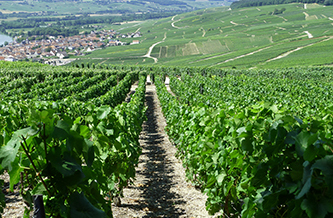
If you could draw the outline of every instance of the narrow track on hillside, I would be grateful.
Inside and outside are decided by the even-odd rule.
[[[310,32],[309,34],[309,31],[303,31],[307,34],[308,38],[313,38],[313,36]]]
[[[124,189],[124,195],[121,199],[122,204],[118,207],[112,204],[113,215],[117,218],[146,217],[179,217],[183,218],[187,217],[204,218],[210,217],[205,209],[205,205],[206,197],[198,190],[194,188],[191,184],[186,182],[185,171],[180,161],[175,157],[176,149],[170,142],[164,130],[166,122],[161,111],[160,103],[158,99],[154,85],[147,85],[146,94],[147,116],[147,120],[143,125],[143,130],[140,136],[140,144],[143,150],[139,160],[139,164],[136,171],[136,180],[129,187]]]
[[[146,55],[145,55],[141,57],[145,57],[150,58],[154,60],[154,63],[157,63],[158,61],[159,60],[155,57],[152,57],[151,54],[152,51],[155,46],[165,41],[166,37],[166,31],[164,34],[164,39],[163,37],[162,41],[160,41],[156,43],[155,43],[151,46],[150,46]]]
[[[203,32],[202,37],[205,37],[206,32],[204,28],[202,26],[201,28]]]
[[[209,57],[197,60],[190,62],[189,61],[190,64],[198,62],[207,60],[220,57],[227,55],[233,52],[226,52],[228,53],[219,54],[221,55],[216,55]]]
[[[293,53],[302,49],[316,44],[319,43],[333,39],[332,35],[331,37],[326,38],[323,40],[313,43],[303,46],[297,48],[284,53],[274,58],[267,60],[266,63],[269,62],[283,58],[284,58]]]
[[[181,27],[178,27],[174,25],[174,23],[180,21],[181,19],[174,21],[174,18],[178,15],[174,15],[176,16],[173,16],[171,20],[173,21],[171,24],[172,27],[179,29],[181,29]]]
[[[252,55],[267,49],[271,48],[273,46],[267,46],[269,47],[262,48],[252,52],[245,54],[229,59],[226,60],[222,62],[217,63],[213,65],[210,66],[215,66],[225,63],[232,61],[248,56]]]

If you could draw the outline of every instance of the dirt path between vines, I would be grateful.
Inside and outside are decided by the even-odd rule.
[[[192,218],[206,218],[210,217],[205,209],[205,205],[206,197],[198,190],[193,187],[190,183],[186,182],[185,171],[180,161],[175,158],[176,149],[170,142],[164,130],[166,123],[161,111],[160,103],[157,97],[156,90],[154,85],[147,85],[146,94],[147,116],[147,120],[144,124],[140,137],[140,144],[143,148],[137,169],[136,179],[133,184],[124,190],[124,196],[121,200],[123,204],[119,207],[112,205],[113,215],[116,218],[130,218],[134,217],[147,218],[167,217]],[[23,217],[24,207],[25,206],[19,194],[19,186],[15,186],[14,194],[8,191],[9,185],[9,178],[8,174],[2,174],[0,178],[5,180],[5,185],[2,190],[6,195],[7,204],[2,216],[5,218],[16,218]],[[134,93],[138,83],[132,84],[131,93]],[[130,102],[130,95],[125,100]]]
[[[133,184],[124,190],[124,197],[120,199],[123,204],[119,207],[112,205],[113,214],[115,218],[147,217],[179,217],[183,218],[188,217],[203,218],[210,217],[205,209],[205,205],[206,197],[200,191],[195,189],[191,184],[186,182],[185,171],[180,161],[175,157],[176,149],[170,142],[164,130],[166,123],[161,111],[160,103],[158,99],[154,85],[147,85],[146,91],[147,119],[143,126],[143,130],[140,136],[140,144],[143,150],[139,160],[139,164],[136,171],[136,179]]]

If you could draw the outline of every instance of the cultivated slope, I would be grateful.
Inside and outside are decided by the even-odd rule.
[[[330,56],[333,44],[333,7],[329,6],[325,7],[317,4],[289,4],[287,5],[276,5],[232,10],[227,7],[213,8],[177,15],[166,19],[152,20],[120,26],[114,26],[115,29],[126,28],[130,31],[134,31],[139,28],[144,37],[140,38],[140,44],[123,47],[113,47],[98,51],[84,58],[103,58],[90,61],[97,63],[116,64],[122,63],[133,64],[150,64],[200,66],[235,67],[239,68],[262,67],[274,67],[304,65],[331,65],[333,61]],[[146,55],[151,48],[150,56]]]

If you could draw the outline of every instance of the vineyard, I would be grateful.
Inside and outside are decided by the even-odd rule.
[[[111,204],[112,199],[117,198],[121,195],[122,189],[135,177],[135,169],[141,150],[139,146],[138,139],[145,112],[144,104],[146,75],[143,71],[119,69],[96,69],[54,68],[39,66],[28,66],[5,66],[1,70],[1,89],[2,93],[1,106],[1,147],[0,151],[1,171],[7,170],[10,176],[10,189],[19,182],[21,183],[21,195],[28,204],[32,205],[32,196],[40,194],[44,196],[46,214],[51,217],[112,217]],[[138,81],[138,87],[128,102],[124,102],[134,81]],[[4,206],[4,196],[1,195],[1,211]]]
[[[75,67],[54,67],[25,63],[7,64],[3,63],[0,70],[1,95],[0,108],[0,175],[5,171],[9,173],[11,191],[19,182],[22,196],[29,206],[33,204],[33,195],[43,195],[46,217],[112,217],[111,203],[116,204],[123,191],[135,178],[135,171],[141,152],[139,137],[146,112],[145,99],[146,77],[149,75],[154,84],[167,122],[166,131],[178,150],[177,157],[181,159],[188,179],[207,196],[206,207],[210,214],[221,213],[226,217],[330,217],[333,212],[333,141],[332,137],[333,113],[333,92],[332,67],[291,68],[280,70],[229,70],[209,68],[121,66],[83,64]],[[5,206],[5,195],[0,193],[0,213]],[[170,79],[171,92],[165,85],[166,76]],[[134,94],[129,91],[134,82],[138,84]]]
[[[183,68],[167,71],[163,74],[155,76],[155,82],[166,119],[168,134],[178,149],[178,157],[182,159],[189,180],[197,184],[208,197],[205,207],[213,214],[223,209],[224,217],[329,217],[333,214],[332,182],[333,168],[332,111],[332,68],[304,68],[280,70],[255,70],[245,71]],[[166,72],[170,77],[170,86],[175,96],[168,92],[163,83]]]

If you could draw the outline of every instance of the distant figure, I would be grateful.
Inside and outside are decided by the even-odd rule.
[[[151,85],[151,82],[150,75],[148,75],[147,74],[146,85]]]
[[[169,85],[170,81],[169,77],[167,76],[166,75],[165,81],[165,85]]]

